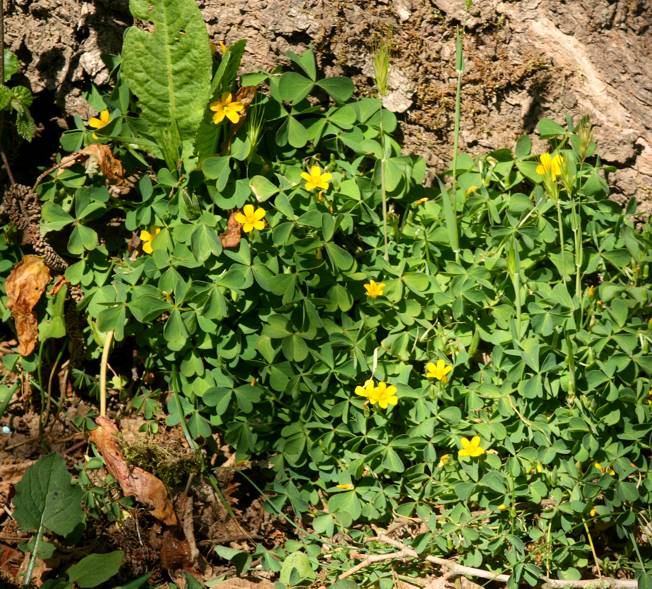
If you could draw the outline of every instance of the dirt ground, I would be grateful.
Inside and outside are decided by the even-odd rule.
[[[287,51],[314,45],[324,73],[352,75],[361,94],[372,92],[371,52],[381,39],[390,39],[393,50],[388,106],[400,114],[405,148],[426,158],[433,171],[441,170],[451,159],[454,100],[454,29],[466,19],[464,96],[461,148],[475,152],[512,145],[519,135],[532,132],[540,116],[563,120],[564,115],[590,114],[603,160],[621,169],[610,179],[621,202],[635,194],[648,214],[652,209],[652,62],[644,56],[652,55],[652,4],[647,0],[481,0],[465,18],[462,0],[232,0],[227,3],[199,0],[212,39],[233,42],[244,37],[248,42],[244,65],[249,70],[275,67]],[[119,52],[123,30],[131,23],[126,0],[10,0],[6,9],[6,43],[27,65],[25,73],[33,90],[40,95],[40,123],[46,128],[66,124],[53,107],[53,102],[70,114],[89,115],[79,90],[90,83],[105,84],[109,75],[100,55]]]

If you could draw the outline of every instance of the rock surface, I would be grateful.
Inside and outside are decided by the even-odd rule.
[[[389,41],[392,47],[391,102],[401,118],[405,149],[424,156],[434,172],[443,169],[451,155],[455,86],[455,26],[466,23],[461,148],[474,152],[512,145],[522,133],[531,133],[542,115],[562,122],[565,115],[590,114],[603,160],[621,169],[610,180],[622,202],[635,195],[648,215],[652,209],[652,49],[652,4],[647,0],[482,0],[466,15],[463,0],[232,0],[227,3],[198,0],[214,41],[223,40],[228,44],[242,38],[248,40],[244,66],[249,70],[274,68],[288,49],[299,50],[313,44],[323,73],[351,75],[362,94],[373,93],[371,55],[380,42]],[[6,7],[6,43],[27,66],[25,72],[34,92],[51,92],[68,114],[90,115],[79,90],[91,81],[102,86],[110,77],[100,55],[119,52],[123,29],[131,23],[127,0],[15,0]]]

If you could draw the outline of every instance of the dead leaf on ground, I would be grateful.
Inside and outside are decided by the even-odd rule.
[[[24,557],[23,553],[13,548],[2,543],[0,543],[0,573],[4,573],[9,579],[16,580],[18,575],[19,569]]]
[[[7,306],[11,312],[14,319],[19,343],[18,350],[21,355],[26,356],[30,354],[36,346],[38,334],[38,322],[32,308],[37,304],[50,280],[50,270],[41,257],[33,255],[27,255],[16,265],[6,280],[6,290],[8,298]]]
[[[230,215],[227,224],[227,230],[220,235],[220,239],[221,243],[224,248],[237,248],[241,239],[241,224],[236,220],[235,216],[240,211],[233,211]]]
[[[177,519],[173,506],[168,496],[166,488],[160,479],[139,467],[130,467],[118,447],[117,440],[118,427],[109,419],[101,416],[96,419],[98,427],[90,433],[90,439],[97,447],[105,461],[108,470],[116,479],[120,485],[125,495],[132,495],[140,502],[151,507],[151,515],[155,517],[167,525],[177,525]]]

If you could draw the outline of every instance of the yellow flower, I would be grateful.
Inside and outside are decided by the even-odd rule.
[[[238,123],[241,117],[241,113],[244,109],[244,105],[240,102],[236,101],[232,101],[232,93],[224,93],[221,98],[221,99],[210,104],[209,108],[216,113],[213,116],[213,123],[217,125],[222,122],[225,117],[229,119],[234,124]]]
[[[108,110],[104,110],[99,113],[99,118],[91,117],[88,121],[88,125],[92,128],[96,129],[100,129],[106,126],[110,123],[110,116]],[[93,132],[92,135],[93,139],[97,139],[97,135]]]
[[[301,178],[305,180],[305,190],[311,191],[317,188],[324,190],[328,190],[330,181],[332,177],[332,174],[328,172],[322,172],[321,168],[317,165],[312,165],[309,172],[301,172]]]
[[[351,490],[354,488],[353,484],[348,483],[344,483],[342,484],[338,484],[337,487],[338,489],[347,490]]]
[[[503,503],[499,505],[498,508],[499,511],[504,511],[508,509],[508,505],[507,505]]]
[[[382,282],[377,283],[373,280],[370,280],[369,282],[363,285],[366,291],[369,298],[375,298],[383,295],[385,284],[386,283]]]
[[[468,196],[472,194],[476,191],[478,190],[478,186],[474,185],[470,185],[465,192],[465,195]]]
[[[384,381],[380,381],[375,387],[373,379],[368,379],[363,386],[357,386],[355,390],[355,394],[362,396],[368,399],[369,403],[372,405],[378,404],[381,408],[385,409],[390,405],[396,405],[398,401],[397,396],[396,398],[397,387],[393,385],[387,385]]]
[[[466,437],[462,437],[460,441],[462,448],[458,452],[458,456],[463,457],[463,456],[476,457],[483,455],[485,451],[481,446],[480,436],[475,435],[470,441]]]
[[[595,294],[595,287],[593,286],[589,286],[587,290],[587,295],[589,298],[593,298]]]
[[[375,389],[373,397],[369,397],[370,402],[372,405],[377,403],[382,409],[386,409],[389,404],[393,406],[397,404],[398,400],[396,396],[397,387],[393,385],[387,385],[384,381],[380,381]]]
[[[260,207],[256,209],[250,204],[246,204],[241,212],[236,213],[234,217],[237,222],[241,224],[244,232],[248,233],[255,229],[258,230],[262,230],[265,226],[265,222],[262,220],[267,212]]]
[[[595,517],[597,515],[597,511],[594,506],[590,511],[590,513],[589,513],[591,517]]]
[[[355,394],[362,396],[369,399],[373,396],[375,392],[375,388],[374,384],[373,379],[368,379],[363,386],[357,386],[355,389]]]
[[[597,462],[594,462],[594,466],[600,473],[605,474],[605,473],[611,476],[615,476],[615,471],[610,467],[603,467],[601,463]]]
[[[438,469],[443,467],[448,463],[450,459],[450,455],[449,454],[445,454],[441,456],[437,465]]]
[[[557,177],[561,175],[564,160],[561,155],[557,154],[552,157],[546,152],[540,155],[540,162],[536,168],[536,173],[543,176],[550,176],[553,180]]]
[[[225,44],[223,40],[219,40],[218,43],[219,49],[221,54],[224,55],[229,51],[229,49],[227,45]]]
[[[152,227],[151,231],[143,230],[140,233],[140,239],[142,243],[142,248],[143,252],[149,254],[153,253],[152,243],[156,236],[160,233],[161,229],[157,227]]]
[[[435,379],[439,380],[444,383],[448,382],[448,378],[447,374],[452,371],[452,366],[446,364],[444,360],[439,359],[436,364],[432,362],[428,362],[426,365],[426,377]]]

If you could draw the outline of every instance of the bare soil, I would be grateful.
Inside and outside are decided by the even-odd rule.
[[[283,61],[285,52],[313,45],[324,73],[352,75],[361,94],[373,93],[371,55],[378,42],[389,39],[393,48],[388,106],[401,115],[405,149],[424,156],[434,173],[444,168],[451,158],[455,84],[454,59],[454,28],[465,21],[465,69],[461,147],[474,153],[512,145],[521,134],[532,133],[538,120],[544,116],[562,121],[564,116],[591,115],[602,159],[620,169],[610,178],[617,199],[623,202],[635,194],[645,212],[652,211],[652,24],[652,4],[647,0],[483,0],[465,17],[462,0],[232,0],[228,3],[199,0],[213,41],[247,39],[245,69],[270,69]],[[65,127],[66,121],[50,108],[53,102],[67,115],[90,114],[80,92],[90,84],[105,85],[110,75],[101,55],[119,52],[124,28],[130,24],[127,0],[10,0],[6,9],[6,42],[28,66],[24,72],[33,90],[42,96],[40,103],[44,133],[55,124]]]

